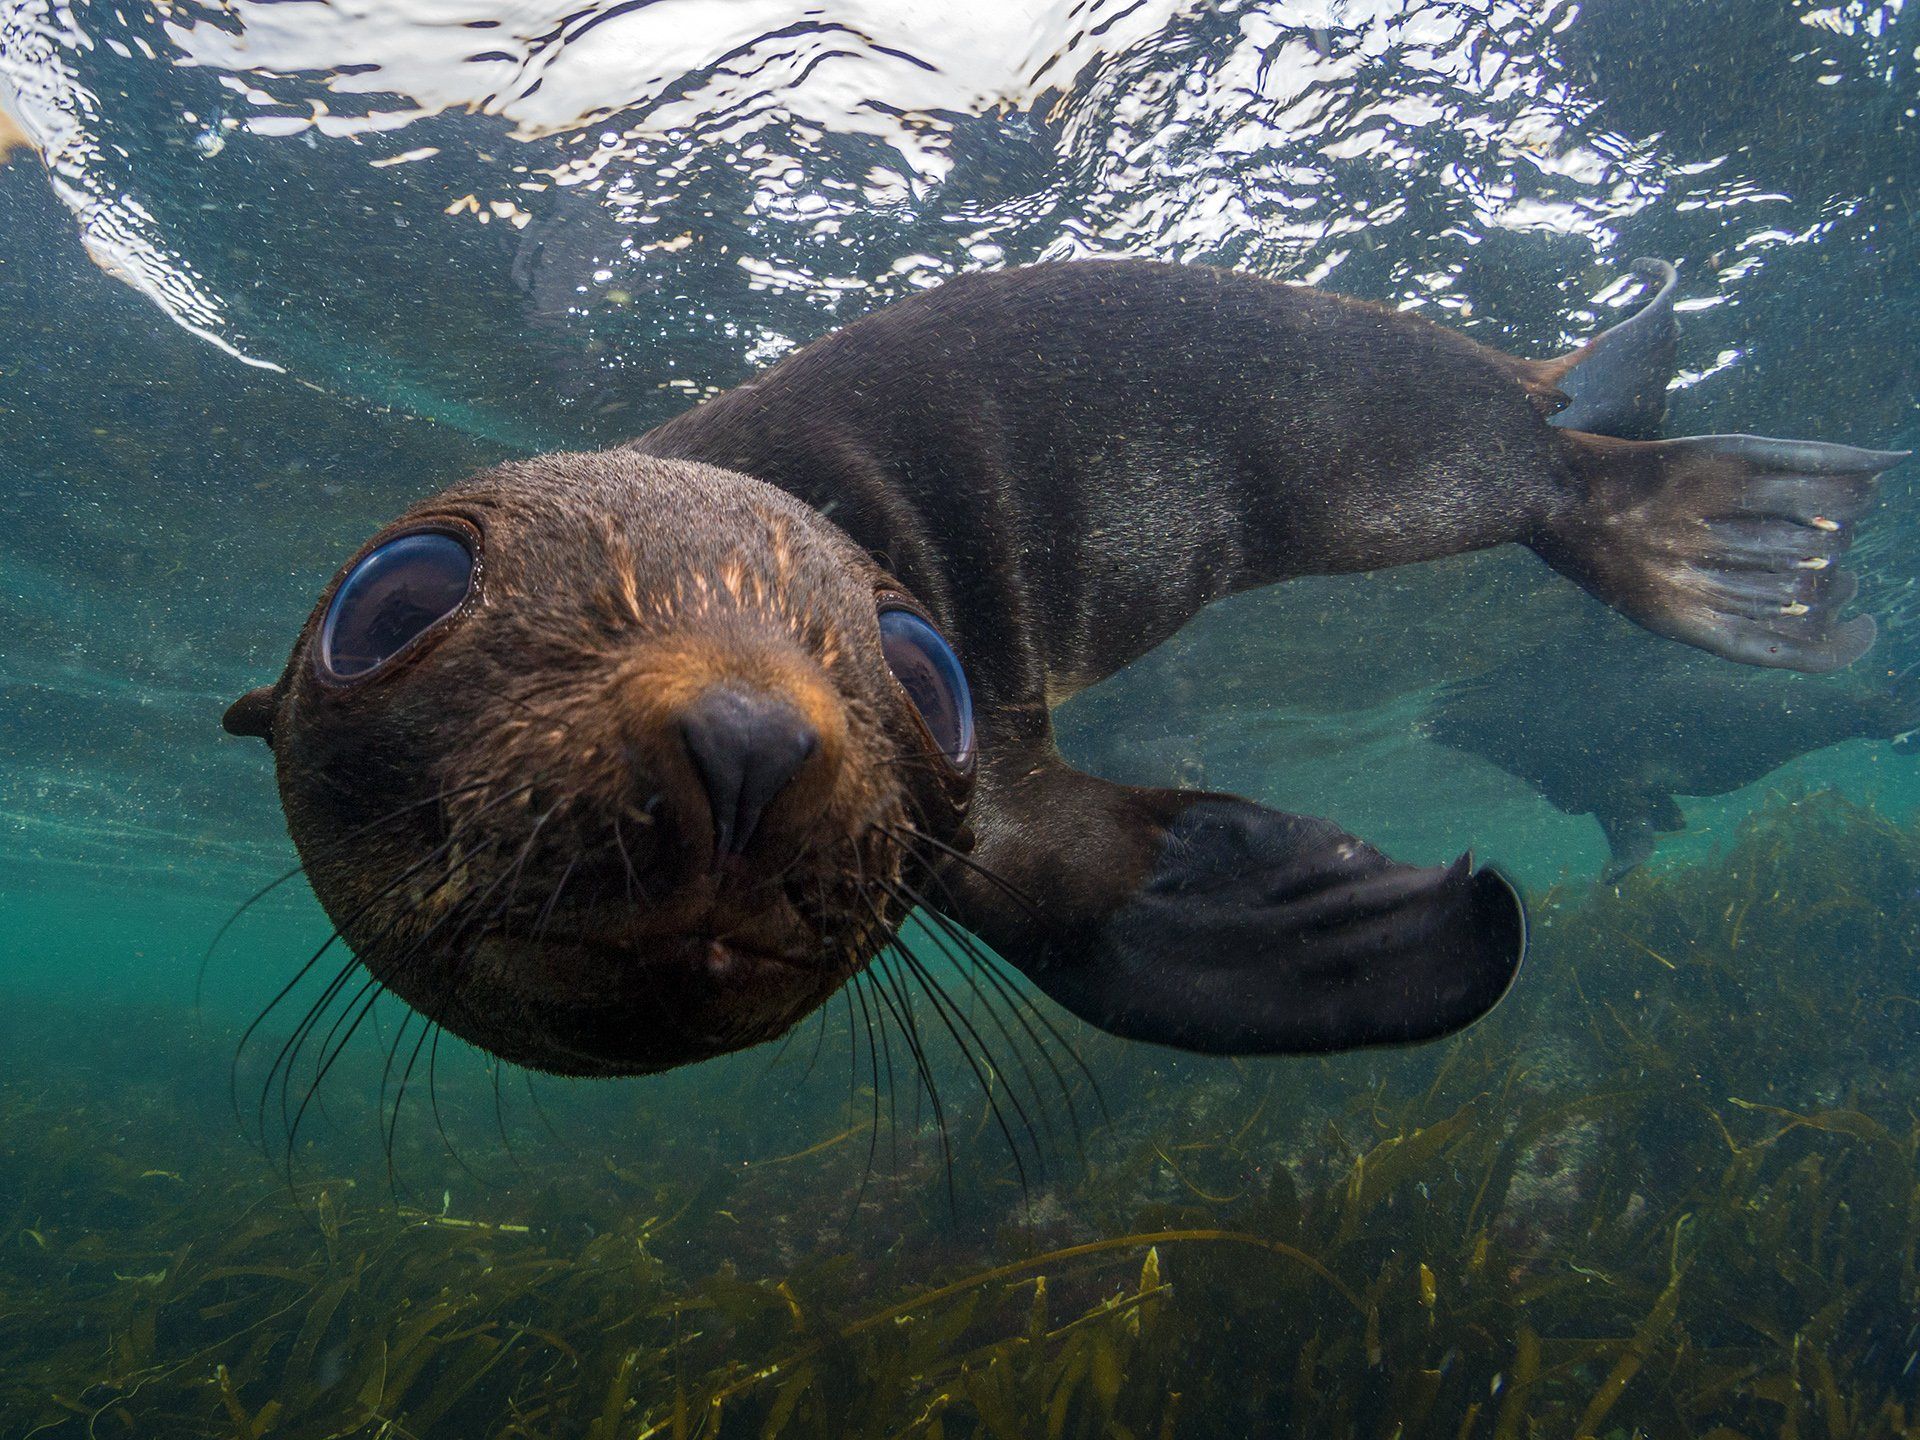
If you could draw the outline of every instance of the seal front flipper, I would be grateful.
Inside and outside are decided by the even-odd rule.
[[[983,843],[970,868],[953,875],[957,920],[974,930],[1056,1001],[1090,1023],[1120,1036],[1218,1054],[1305,1054],[1428,1040],[1456,1031],[1488,1012],[1512,984],[1524,955],[1526,926],[1519,898],[1503,876],[1468,861],[1426,869],[1397,864],[1326,820],[1287,814],[1227,795],[1127,788],[1072,771],[1056,762],[1028,772],[1009,790],[983,793]]]
[[[1576,481],[1568,500],[1547,517],[1527,543],[1556,569],[1651,631],[1744,663],[1819,673],[1839,669],[1865,653],[1875,639],[1875,623],[1866,615],[1843,620],[1839,613],[1855,593],[1855,580],[1836,565],[1852,543],[1854,522],[1871,506],[1876,478],[1906,454],[1741,434],[1641,442],[1569,431],[1562,438]]]

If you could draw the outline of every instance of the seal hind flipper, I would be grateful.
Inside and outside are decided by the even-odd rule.
[[[1569,403],[1549,418],[1558,427],[1627,439],[1648,440],[1659,438],[1665,415],[1667,390],[1677,368],[1677,323],[1673,307],[1678,272],[1665,260],[1636,259],[1632,272],[1660,287],[1640,310],[1575,351],[1539,367],[1539,378],[1566,396]]]
[[[1851,523],[1868,508],[1873,478],[1905,455],[1740,434],[1659,441],[1677,355],[1676,270],[1664,260],[1640,259],[1633,270],[1660,287],[1636,313],[1565,357],[1527,366],[1522,381],[1532,392],[1565,395],[1569,403],[1548,418],[1566,434],[1587,493],[1583,504],[1551,521],[1532,548],[1594,594],[1654,632],[1748,664],[1824,672],[1848,665],[1871,647],[1876,632],[1871,618],[1838,619],[1856,583],[1832,564],[1851,544]]]
[[[1686,827],[1685,817],[1670,794],[1616,793],[1592,811],[1609,845],[1610,857],[1601,874],[1606,884],[1616,884],[1650,858],[1657,845],[1659,834],[1678,832]]]
[[[996,811],[983,859],[1022,889],[1031,906],[973,875],[956,918],[976,931],[1058,1003],[1109,1033],[1215,1054],[1307,1054],[1422,1041],[1452,1033],[1484,1015],[1507,992],[1525,956],[1526,922],[1518,894],[1496,870],[1473,870],[1469,857],[1432,869],[1400,865],[1325,820],[1283,813],[1229,795],[1124,788],[1055,764],[1022,780],[1017,825]]]
[[[1871,617],[1839,618],[1857,583],[1836,565],[1852,543],[1854,522],[1871,506],[1877,475],[1907,456],[1834,444],[1734,434],[1642,442],[1564,431],[1569,458],[1585,489],[1579,501],[1550,518],[1529,544],[1556,569],[1651,631],[1743,663],[1821,673],[1842,668],[1866,652],[1876,637]]]

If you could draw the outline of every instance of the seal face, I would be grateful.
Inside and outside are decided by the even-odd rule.
[[[270,730],[286,814],[315,888],[346,940],[385,986],[453,1031],[509,1059],[556,1072],[599,1074],[659,1070],[775,1037],[818,1005],[892,937],[919,855],[957,843],[972,773],[973,717],[960,662],[917,600],[814,511],[774,488],[721,469],[629,453],[552,456],[483,474],[418,505],[367,544],[322,596],[272,697],[240,702],[229,726]]]

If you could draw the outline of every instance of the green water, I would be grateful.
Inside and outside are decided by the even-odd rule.
[[[822,237],[751,197],[744,140],[795,146],[810,180],[865,173],[872,135],[679,134],[680,171],[643,146],[619,151],[684,249],[604,252],[601,211],[560,208],[543,250],[444,215],[537,146],[483,115],[421,121],[439,157],[386,170],[331,142],[235,133],[216,154],[179,115],[214,116],[208,76],[95,47],[100,150],[85,183],[136,195],[180,264],[228,306],[205,330],[282,369],[247,366],[96,266],[31,151],[0,161],[0,1436],[446,1437],[861,1436],[1895,1437],[1920,1433],[1920,766],[1879,738],[1815,749],[1729,795],[1681,798],[1687,826],[1615,888],[1599,826],[1423,728],[1441,690],[1593,621],[1585,603],[1528,557],[1506,553],[1238,598],[1058,716],[1067,755],[1123,781],[1202,784],[1337,821],[1400,859],[1498,861],[1528,894],[1535,948],[1513,996],[1463,1036],[1414,1050],[1298,1060],[1214,1060],[1110,1039],[1047,1004],[983,1066],[943,1039],[927,1048],[941,1110],[840,999],[780,1045],[638,1081],[535,1078],[416,1028],[390,999],[332,1065],[274,1063],[345,958],[329,956],[276,1003],[331,928],[297,875],[232,917],[293,863],[264,749],[219,732],[225,704],[275,675],[318,590],[372,529],[415,498],[508,454],[616,441],[907,287],[894,261],[922,255],[930,271],[1037,258],[1091,234],[1109,251],[1228,263],[1404,304],[1521,353],[1543,355],[1592,330],[1592,298],[1638,253],[1683,263],[1683,374],[1669,430],[1786,432],[1888,447],[1919,439],[1915,17],[1906,5],[1768,4],[1208,6],[1090,67],[1072,93],[958,122],[954,170]],[[1913,465],[1889,474],[1860,564],[1881,648],[1835,684],[1877,692],[1913,660]],[[35,7],[0,5],[18,109]],[[1308,120],[1247,74],[1307,73]],[[1369,121],[1368,104],[1437,87],[1437,110]],[[1492,218],[1499,195],[1567,208],[1550,224]],[[138,10],[83,23],[160,43],[160,19]],[[1314,136],[1388,135],[1400,144],[1326,155]],[[920,944],[977,1016],[966,973]],[[797,278],[756,288],[742,253]],[[1215,98],[1196,121],[1167,75]]]

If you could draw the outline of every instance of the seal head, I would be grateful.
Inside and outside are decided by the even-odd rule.
[[[816,1007],[890,940],[920,856],[968,845],[963,820],[972,782],[972,719],[963,671],[930,614],[828,519],[780,490],[723,469],[626,450],[509,464],[451,487],[384,528],[341,571],[310,615],[279,683],[235,702],[226,728],[270,740],[289,827],[317,894],[342,935],[381,984],[448,1029],[512,1061],[567,1074],[655,1072],[774,1038]]]

